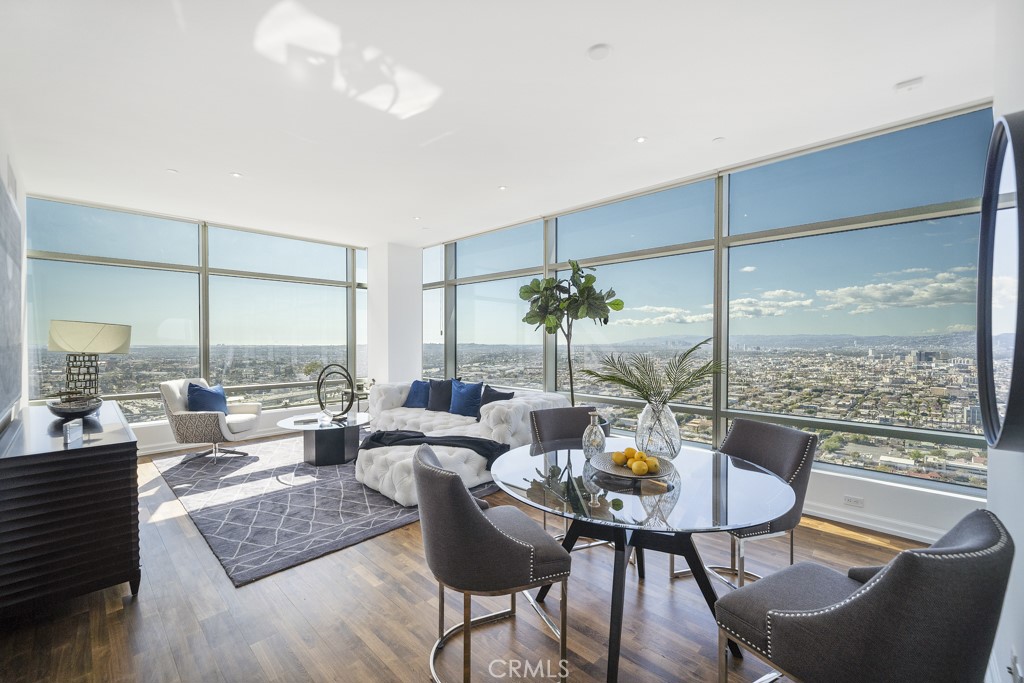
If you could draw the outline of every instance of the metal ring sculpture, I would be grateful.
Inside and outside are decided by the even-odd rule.
[[[317,380],[316,389],[317,400],[322,411],[332,416],[335,421],[344,417],[350,410],[355,399],[354,383],[350,374],[346,368],[339,364],[329,364],[322,369]],[[336,413],[327,409],[327,382],[332,378],[343,383],[341,387],[343,410]]]

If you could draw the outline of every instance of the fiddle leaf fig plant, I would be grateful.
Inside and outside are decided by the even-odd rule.
[[[575,405],[572,346],[573,324],[576,320],[590,319],[599,325],[607,325],[611,311],[621,311],[624,305],[623,301],[615,297],[615,292],[610,287],[606,292],[596,289],[596,275],[583,272],[594,268],[582,268],[577,261],[569,260],[571,271],[568,278],[535,278],[528,284],[520,287],[519,298],[530,303],[530,309],[522,321],[534,325],[536,330],[543,327],[548,335],[561,332],[566,342],[571,405]]]

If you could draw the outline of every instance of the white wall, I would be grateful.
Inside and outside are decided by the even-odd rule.
[[[989,674],[993,681],[1010,681],[1006,668],[1009,664],[1011,648],[1024,659],[1024,500],[1024,453],[989,450],[989,507],[1006,525],[1016,544],[1015,560],[998,633],[993,650]],[[1021,35],[1024,30],[1024,3],[1020,0],[998,0],[997,21],[994,30],[995,44],[994,107],[996,116],[1024,110],[1024,40]]]
[[[420,377],[422,366],[422,248],[387,243],[368,247],[367,349],[369,377],[379,383],[409,381]]]
[[[858,474],[856,470],[838,472],[815,469],[812,473],[804,508],[806,514],[929,543],[934,542],[969,512],[987,506],[983,491],[980,495],[946,492],[914,485],[909,477],[902,482],[893,479],[874,479]],[[846,495],[863,498],[864,508],[847,506],[843,501]]]

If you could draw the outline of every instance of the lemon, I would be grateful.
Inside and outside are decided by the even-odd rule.
[[[648,468],[648,472],[652,474],[657,474],[660,470],[660,463],[656,457],[648,457],[645,462]]]
[[[624,451],[628,458],[629,457],[634,456],[637,452],[637,450],[632,447],[627,447]]]
[[[630,457],[626,460],[625,465],[626,467],[631,468],[636,461],[635,457]]]
[[[648,466],[646,461],[641,460],[637,460],[632,464],[631,468],[634,475],[644,475],[648,473]]]
[[[638,451],[635,456],[637,459],[646,460],[648,457],[646,453],[642,451]]]
[[[615,464],[621,466],[626,464],[627,458],[626,454],[621,451],[616,451],[612,453],[611,459]]]

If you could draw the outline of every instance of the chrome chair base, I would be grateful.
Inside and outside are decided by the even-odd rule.
[[[510,608],[475,617],[471,617],[471,593],[463,592],[464,602],[464,621],[444,630],[444,585],[439,583],[439,604],[438,637],[430,651],[429,658],[430,672],[433,683],[445,683],[436,670],[436,658],[450,639],[459,634],[463,634],[463,683],[470,683],[471,635],[472,627],[495,622],[514,617],[517,613],[516,598],[517,592],[521,592],[528,602],[559,641],[559,681],[565,683],[567,670],[567,646],[566,642],[567,628],[567,578],[561,582],[560,625],[556,626],[550,617],[541,607],[529,591],[525,589],[510,593]]]
[[[229,454],[243,456],[248,456],[248,453],[232,449],[220,447],[219,444],[214,444],[212,448],[202,452],[194,454],[190,457],[182,461],[182,463],[190,461],[204,456],[212,455],[216,463],[220,454]]]
[[[728,644],[731,640],[725,630],[719,629],[718,664],[718,683],[728,683]],[[757,679],[754,683],[768,683],[788,677],[788,674],[778,671],[772,671]],[[770,667],[776,666],[773,662],[754,650],[744,646],[742,649]],[[796,678],[789,677],[795,683],[799,683]]]
[[[743,586],[747,580],[757,580],[763,577],[745,569],[745,558],[744,545],[746,539],[730,535],[730,565],[704,565],[709,574],[733,589]],[[753,537],[754,538],[767,538],[778,537],[788,533],[789,537],[789,543],[790,565],[794,564],[795,555],[794,536],[794,530],[780,532]],[[675,555],[669,555],[669,579],[691,576],[692,572],[688,569],[675,570]],[[735,583],[725,578],[724,574],[735,577]]]

